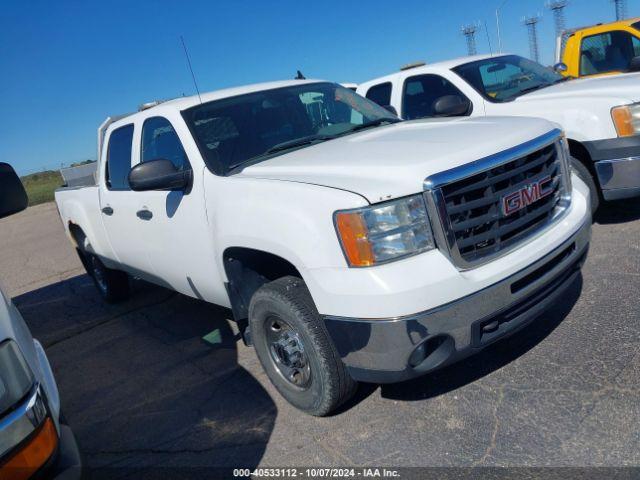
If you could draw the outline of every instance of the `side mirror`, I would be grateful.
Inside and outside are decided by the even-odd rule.
[[[636,72],[640,71],[640,55],[636,57],[632,58],[629,65],[629,72]]]
[[[558,63],[553,66],[553,70],[557,73],[561,74],[567,71],[568,70],[568,66],[565,63],[561,62],[559,63]]]
[[[451,116],[463,116],[468,114],[472,107],[471,102],[467,99],[458,95],[447,95],[439,98],[434,102],[433,109],[436,116],[442,116],[446,117]]]
[[[192,182],[192,170],[178,170],[171,161],[164,159],[159,159],[141,163],[133,167],[130,171],[128,177],[129,183],[132,190],[137,191],[166,190],[188,190]]]
[[[386,105],[382,107],[391,113],[396,116],[398,115],[397,110],[391,105]]]
[[[13,168],[8,164],[4,163],[0,163],[0,219],[26,209],[28,205],[28,197],[23,185]]]

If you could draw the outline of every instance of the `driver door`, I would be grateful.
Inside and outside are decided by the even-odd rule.
[[[211,290],[214,283],[211,278],[217,278],[213,243],[206,212],[205,199],[202,183],[203,171],[193,173],[194,181],[187,191],[178,190],[166,191],[146,191],[134,192],[133,200],[137,214],[136,221],[141,238],[145,238],[145,253],[147,261],[151,266],[154,282],[190,296],[203,299],[215,297]],[[153,116],[145,119],[142,125],[140,148],[140,163],[161,159],[170,160],[178,170],[192,169],[192,165],[187,156],[183,143],[174,125],[178,125],[185,129],[182,133],[187,141],[191,139],[186,126],[179,118],[169,118],[162,116]]]

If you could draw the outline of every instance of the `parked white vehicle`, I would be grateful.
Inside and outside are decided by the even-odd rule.
[[[561,125],[567,136],[575,171],[591,189],[593,211],[598,208],[600,197],[609,200],[640,196],[640,97],[640,74],[570,80],[537,63],[515,55],[468,57],[406,69],[359,85],[357,92],[383,106],[390,106],[405,119],[451,116],[527,116],[544,118]]]
[[[71,479],[80,477],[80,457],[73,433],[60,419],[60,399],[55,379],[43,347],[32,336],[22,317],[2,288],[0,288],[0,479],[24,479],[37,475],[48,478]],[[27,208],[27,197],[19,178],[8,164],[0,162],[0,219]]]
[[[316,416],[329,413],[353,394],[357,381],[392,382],[415,377],[463,358],[522,327],[558,298],[579,272],[588,248],[591,224],[588,187],[570,175],[565,141],[556,126],[542,119],[466,119],[402,122],[374,103],[337,84],[306,80],[253,85],[168,101],[128,116],[109,120],[99,129],[98,183],[95,187],[57,190],[56,199],[65,228],[106,300],[124,299],[128,293],[128,273],[188,295],[230,308],[246,340],[250,340],[273,385],[295,406]]]

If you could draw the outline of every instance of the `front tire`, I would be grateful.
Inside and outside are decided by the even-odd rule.
[[[264,285],[253,295],[249,310],[249,320],[252,338],[257,355],[271,382],[286,400],[300,410],[315,416],[327,415],[350,398],[355,392],[357,384],[349,375],[333,344],[304,282],[299,278],[288,276]]]
[[[103,299],[108,303],[115,303],[129,299],[130,294],[129,276],[124,272],[117,270],[107,268],[97,256],[90,254],[85,254],[85,259],[84,264],[95,285]]]
[[[600,192],[594,179],[587,167],[579,160],[574,157],[571,157],[571,165],[572,169],[576,174],[589,188],[591,200],[591,210],[593,216],[600,206]]]

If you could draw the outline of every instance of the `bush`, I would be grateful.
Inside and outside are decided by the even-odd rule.
[[[27,192],[29,200],[29,206],[32,206],[47,202],[50,202],[54,200],[54,193],[56,189],[63,185],[63,180],[61,174],[57,171],[44,171],[25,176],[21,178]]]

